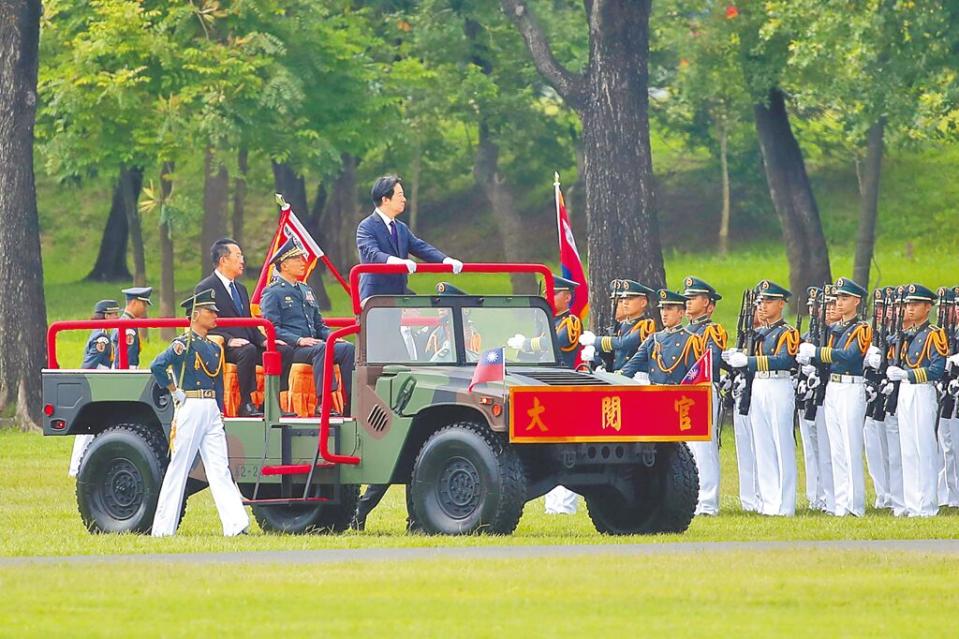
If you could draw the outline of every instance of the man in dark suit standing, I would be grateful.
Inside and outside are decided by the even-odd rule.
[[[210,289],[214,290],[220,317],[233,318],[252,317],[248,291],[239,279],[245,268],[244,256],[240,247],[233,239],[223,238],[218,240],[211,246],[210,255],[215,271],[199,282],[194,289],[196,293]],[[239,417],[262,416],[261,408],[253,404],[252,394],[256,389],[256,365],[261,359],[266,346],[265,336],[255,327],[218,327],[210,331],[210,335],[218,335],[224,338],[225,361],[236,364],[240,395]],[[278,343],[277,349],[282,353],[284,363],[290,359],[289,347]],[[285,390],[287,380],[285,374],[281,378],[281,383]]]
[[[371,189],[371,195],[375,208],[371,215],[360,222],[356,234],[356,242],[361,263],[403,264],[411,275],[416,271],[416,262],[408,258],[412,255],[424,261],[451,265],[454,274],[460,273],[463,267],[462,262],[448,256],[412,233],[406,224],[396,219],[406,209],[406,199],[400,178],[392,174],[377,179]],[[391,275],[363,274],[360,281],[360,300],[364,301],[374,295],[404,295],[407,291],[408,274]],[[369,485],[357,504],[357,510],[351,525],[354,529],[363,530],[369,513],[385,495],[388,485]],[[396,348],[404,354],[406,350],[399,325],[400,315],[397,314]],[[406,359],[406,355],[401,355],[399,359]],[[408,526],[413,524],[408,519]]]
[[[400,178],[392,175],[376,179],[372,187],[371,195],[375,208],[371,215],[360,222],[357,228],[356,239],[360,262],[367,263],[403,264],[411,275],[416,271],[416,262],[408,258],[412,255],[428,262],[449,264],[457,275],[462,269],[462,262],[448,256],[428,243],[415,236],[406,224],[396,219],[406,209],[406,199]],[[407,290],[408,274],[393,275],[362,274],[360,284],[360,299],[364,300],[373,295],[404,295]]]

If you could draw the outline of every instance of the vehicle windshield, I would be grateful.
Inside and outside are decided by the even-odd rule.
[[[457,342],[454,338],[455,332],[454,314],[461,313],[463,330],[461,341],[465,356],[465,364],[478,362],[483,350],[504,346],[507,364],[555,363],[556,359],[551,333],[553,324],[543,308],[499,306],[490,305],[482,307],[378,307],[369,309],[365,317],[366,331],[366,361],[371,364],[457,364]],[[522,349],[518,350],[507,346],[507,340],[518,334],[527,338]]]

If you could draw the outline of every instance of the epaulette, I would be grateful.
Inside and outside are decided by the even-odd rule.
[[[712,322],[705,327],[703,334],[703,344],[704,348],[707,340],[712,340],[721,350],[725,350],[728,340],[728,334],[722,325],[714,322]]]
[[[777,355],[784,345],[787,351],[790,355],[795,356],[798,352],[800,337],[798,331],[793,327],[787,324],[782,324],[783,329],[780,335],[773,353]]]

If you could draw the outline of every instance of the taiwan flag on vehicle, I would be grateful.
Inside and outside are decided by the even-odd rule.
[[[505,355],[503,346],[484,351],[481,355],[473,374],[471,382],[468,387],[468,392],[471,392],[473,387],[478,384],[505,380]]]
[[[680,384],[689,384],[712,383],[712,372],[713,366],[711,349],[707,348],[703,356],[697,360],[689,370],[682,380]]]

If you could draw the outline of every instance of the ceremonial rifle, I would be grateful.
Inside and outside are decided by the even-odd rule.
[[[817,291],[815,300],[816,306],[816,312],[810,321],[810,337],[817,346],[817,352],[822,353],[821,349],[828,344],[829,329],[826,320],[827,305],[826,297],[830,284],[824,284],[822,288]],[[825,393],[825,386],[828,379],[830,366],[821,362],[816,365],[819,383],[811,397],[806,398],[803,404],[803,418],[808,421],[814,421],[819,407],[823,404]]]
[[[808,333],[805,338],[812,340],[817,319],[816,308],[816,302],[818,291],[817,287],[807,287],[806,310],[809,317]],[[798,372],[798,382],[796,386],[796,396],[795,403],[796,409],[802,418],[808,387],[808,376],[802,372],[802,367],[800,364]],[[801,311],[797,310],[797,330],[803,340],[802,322],[803,316]]]
[[[939,308],[938,325],[946,332],[948,343],[948,351],[949,355],[955,354],[959,349],[959,331],[957,331],[957,323],[956,312],[959,308],[955,298],[951,304],[947,303],[946,298],[949,291],[945,288],[939,288]],[[939,409],[938,417],[942,419],[950,419],[955,412],[956,404],[956,396],[950,393],[950,383],[954,380],[959,378],[959,367],[953,366],[944,376],[941,382]]]
[[[872,342],[884,355],[888,348],[885,319],[885,303],[884,292],[882,288],[876,288],[873,294],[873,304],[871,325],[873,338]],[[870,367],[865,367],[864,376],[869,400],[867,406],[866,415],[871,416],[875,413],[877,406],[882,404],[883,396],[880,391],[883,373]]]
[[[901,367],[904,348],[908,348],[908,344],[905,344],[904,318],[905,314],[905,287],[900,286],[898,290],[898,294],[896,298],[896,310],[893,331],[895,334],[895,351],[891,365]],[[892,391],[886,399],[884,409],[884,414],[895,415],[897,410],[899,393],[901,381],[892,382],[893,386]]]
[[[607,336],[614,337],[616,334],[618,323],[616,316],[616,310],[619,299],[619,293],[620,289],[624,288],[625,282],[616,278],[612,283],[613,291],[611,298],[610,319],[610,323],[607,327],[606,332]],[[600,348],[600,356],[603,362],[604,367],[608,372],[613,372],[615,360],[615,350],[605,354]]]
[[[739,321],[737,328],[737,349],[749,355],[754,352],[756,330],[753,326],[756,300],[756,292],[752,288],[744,291]],[[736,375],[744,375],[745,383],[743,387],[738,409],[740,415],[748,415],[751,403],[751,394],[754,375],[747,367]],[[737,380],[733,379],[734,387]]]

